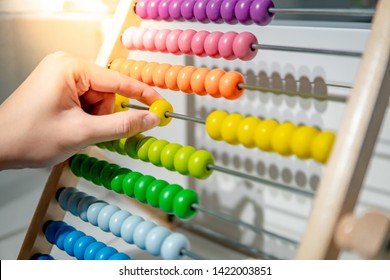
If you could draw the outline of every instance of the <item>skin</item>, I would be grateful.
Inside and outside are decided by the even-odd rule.
[[[92,144],[131,136],[150,129],[158,125],[159,119],[155,114],[144,110],[131,110],[112,114],[115,101],[115,92],[148,105],[163,97],[147,85],[120,73],[83,61],[63,52],[58,52],[45,57],[30,75],[0,106],[0,169],[23,168],[31,168],[49,166],[59,163]]]

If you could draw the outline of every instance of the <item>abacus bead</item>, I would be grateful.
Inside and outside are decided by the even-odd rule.
[[[170,123],[170,122],[172,119],[171,117],[167,117],[166,114],[168,112],[173,112],[173,108],[171,104],[163,98],[152,103],[150,107],[149,106],[149,111],[155,114],[159,117],[160,121],[159,125],[160,127],[165,126]]]
[[[131,260],[131,258],[127,255],[125,253],[119,252],[117,253],[116,253],[109,257],[108,260]]]
[[[183,249],[188,249],[189,245],[189,241],[188,240],[184,235],[178,233],[174,233],[170,235],[164,240],[164,241],[161,247],[161,255],[163,259],[168,260],[174,260],[179,259],[182,257],[182,253],[181,253]]]
[[[143,82],[151,86],[155,85],[154,84],[153,81],[153,73],[155,69],[159,64],[159,63],[154,62],[150,62],[145,65],[142,71],[141,76],[142,82]]]
[[[318,131],[317,129],[313,127],[302,125],[304,126],[300,126],[295,130],[291,140],[291,150],[294,155],[301,159],[306,159],[310,158],[310,147],[315,135],[319,132]]]
[[[185,66],[179,73],[177,79],[177,84],[180,90],[184,92],[189,94],[192,93],[191,83],[190,85],[191,78],[196,69],[196,67],[192,66]]]
[[[149,162],[148,155],[148,151],[150,146],[153,142],[157,140],[156,138],[148,136],[149,137],[145,137],[139,141],[136,150],[137,148],[137,154],[138,158],[145,162]]]
[[[194,13],[194,17],[195,17],[197,21],[201,22],[206,23],[210,21],[207,16],[206,12],[208,0],[199,0],[195,3],[193,11]]]
[[[241,114],[235,113],[236,114],[231,114],[226,117],[222,123],[221,130],[221,136],[224,141],[230,144],[235,145],[239,144],[238,137],[238,128],[241,122],[244,118]]]
[[[120,138],[122,139],[117,139],[112,141],[113,143],[113,147],[116,152],[122,155],[126,155],[126,153],[124,149],[124,145],[126,140],[126,138]],[[126,109],[128,109],[127,107]]]
[[[54,259],[51,255],[47,254],[37,254],[33,256],[32,259],[35,260],[54,260]]]
[[[164,241],[171,233],[171,231],[164,227],[160,226],[157,226],[150,230],[150,231],[147,235],[145,241],[145,247],[147,251],[151,254],[155,256],[159,256],[161,253],[161,247]]]
[[[262,150],[268,152],[273,150],[272,148],[271,141],[273,133],[275,129],[279,124],[276,120],[270,119],[269,120],[265,120],[260,122],[256,128],[255,131],[254,137],[254,141],[257,147]]]
[[[112,205],[107,205],[100,211],[98,216],[97,223],[100,229],[101,228],[103,231],[108,232],[109,230],[109,223],[111,218],[113,214],[121,210],[119,207]]]
[[[124,220],[121,227],[121,232],[120,232],[122,239],[126,242],[130,244],[133,244],[134,242],[134,232],[136,228],[140,223],[144,221],[144,219],[138,216],[131,216]]]
[[[122,184],[124,194],[125,194],[130,197],[134,197],[134,190],[135,184],[138,179],[143,176],[141,173],[137,172],[132,172],[125,176],[125,177]]]
[[[220,91],[219,88],[219,82],[221,78],[225,73],[225,71],[217,68],[212,70],[207,74],[205,81],[205,88],[207,93],[213,97],[217,98],[221,97]]]
[[[138,134],[131,137],[127,138],[124,148],[125,151],[128,156],[134,159],[138,159],[137,150],[137,146],[140,141],[146,137],[141,134]]]
[[[176,216],[182,219],[189,219],[193,218],[196,214],[197,211],[193,208],[192,207],[193,204],[197,204],[199,203],[199,199],[197,193],[191,189],[184,189],[177,194],[174,199],[173,206],[173,211],[175,215]]]
[[[133,235],[134,240],[134,244],[141,249],[145,249],[145,244],[146,238],[149,232],[155,227],[156,227],[156,224],[150,221],[144,221],[137,225]]]
[[[124,221],[126,219],[132,215],[128,212],[124,210],[119,210],[121,211],[118,211],[112,215],[109,221],[109,231],[113,234],[118,237],[121,237],[121,228]]]
[[[183,175],[187,175],[189,174],[188,167],[188,161],[191,156],[196,150],[194,147],[190,146],[184,146],[177,151],[174,158],[174,169],[178,172]]]
[[[147,8],[147,4],[149,0],[138,0],[136,3],[135,9],[135,13],[140,17],[143,19],[148,19]]]
[[[68,200],[71,195],[77,192],[77,189],[76,189],[72,187],[68,187],[70,188],[66,188],[61,191],[58,197],[58,201],[61,208],[66,211],[68,210]]]
[[[174,198],[177,194],[177,193],[183,189],[182,187],[176,184],[172,184],[167,186],[161,191],[159,198],[159,205],[160,209],[169,214],[173,213],[173,202]]]
[[[123,193],[123,188],[122,184],[124,179],[126,175],[124,174],[120,175],[118,175],[113,178],[111,182],[111,188],[114,192],[119,193]]]
[[[219,41],[223,34],[223,33],[219,31],[214,31],[216,32],[211,32],[206,38],[204,42],[204,48],[205,54],[209,56],[214,58],[218,58],[221,57],[219,52],[218,47]]]
[[[178,40],[178,44],[180,51],[184,54],[190,55],[193,54],[191,46],[192,39],[195,35],[197,33],[195,30],[191,29],[186,29],[180,34]]]
[[[144,50],[143,39],[143,37],[145,33],[148,29],[140,27],[134,31],[133,37],[132,35],[133,44],[134,48],[138,50]]]
[[[181,8],[182,0],[171,0],[169,4],[169,12],[170,18],[175,19],[173,20],[179,21],[183,19],[182,15],[181,14]]]
[[[173,171],[175,171],[174,162],[174,157],[178,150],[182,148],[182,145],[175,143],[168,143],[168,144],[164,146],[160,153],[160,158],[162,166],[163,166],[167,169]]]
[[[239,0],[236,5],[235,8],[235,15],[238,21],[243,24],[251,24],[253,21],[250,15],[250,8],[253,1],[254,0]]]
[[[148,18],[149,19],[151,19],[155,20],[159,18],[158,9],[158,5],[160,0],[149,0],[147,3],[146,7]]]
[[[169,13],[169,4],[171,0],[160,0],[158,7],[158,10],[159,18],[163,20],[171,20]]]
[[[76,216],[78,216],[78,205],[82,198],[86,197],[87,195],[83,192],[75,192],[68,198],[67,207],[69,212]]]
[[[94,260],[96,255],[97,255],[98,251],[100,251],[102,248],[107,247],[104,243],[100,242],[94,242],[87,246],[87,247],[84,253],[84,260]]]
[[[244,92],[245,91],[238,86],[243,83],[244,83],[244,78],[241,73],[234,71],[229,71],[224,74],[221,78],[219,82],[219,90],[222,96],[227,99],[230,100],[234,100],[240,98]]]
[[[252,33],[248,32],[243,32],[238,34],[235,38],[233,42],[233,51],[236,58],[246,61],[253,59],[256,55],[258,50],[253,48],[252,47],[253,44],[257,44],[258,43],[257,39]]]
[[[121,167],[115,171],[114,172],[111,177],[113,178],[111,179],[113,179],[118,176],[121,175],[126,175],[131,172],[132,172],[132,170],[127,168]]]
[[[143,39],[142,43],[145,50],[154,52],[155,51],[156,51],[155,41],[155,37],[158,31],[157,29],[148,29],[143,35]]]
[[[142,203],[146,203],[146,193],[147,189],[152,182],[156,180],[153,176],[149,175],[145,175],[141,177],[135,182],[134,189],[134,195],[136,199]]]
[[[116,71],[118,71],[121,65],[125,60],[125,58],[121,58],[123,57],[115,59],[109,64],[109,69]]]
[[[168,35],[166,39],[166,45],[167,51],[173,54],[175,54],[177,55],[181,53],[178,43],[178,39],[180,35],[183,31],[180,29],[173,29]]]
[[[88,222],[95,226],[98,226],[98,217],[101,210],[108,205],[108,203],[103,201],[99,201],[95,203],[94,203],[88,208],[87,213],[87,218]]]
[[[121,73],[129,76],[130,74],[130,70],[133,63],[135,63],[135,61],[133,60],[127,59],[123,61],[120,65],[118,71]]]
[[[205,41],[210,32],[206,31],[199,31],[192,37],[191,44],[191,48],[194,55],[200,56],[204,56],[205,54],[205,48],[204,50]]]
[[[66,237],[64,241],[64,248],[67,253],[71,256],[74,256],[74,249],[76,241],[86,235],[82,232],[78,231],[72,231],[74,232],[70,232]]]
[[[88,156],[84,154],[79,154],[72,157],[69,165],[71,169],[75,176],[76,176],[80,177],[81,175],[80,167],[84,160],[88,158]]]
[[[45,236],[49,243],[54,244],[55,244],[56,240],[55,236],[57,232],[60,228],[65,226],[67,225],[65,222],[61,221],[52,221],[48,223],[44,229],[44,232]]]
[[[205,179],[211,175],[212,171],[212,170],[208,168],[209,163],[210,164],[214,164],[214,159],[210,152],[203,150],[198,150],[192,154],[188,162],[188,168],[190,175],[196,178],[201,179]]]
[[[153,207],[158,208],[159,206],[159,197],[161,192],[169,183],[163,180],[154,180],[154,181],[150,183],[147,189],[146,194],[146,200],[149,205]]]
[[[193,74],[191,77],[191,79],[190,84],[193,92],[198,95],[203,96],[207,94],[205,87],[205,81],[207,74],[211,71],[207,68],[198,68]]]
[[[158,31],[155,37],[155,41],[154,42],[156,49],[156,51],[162,52],[166,52],[167,51],[166,44],[166,39],[170,31],[169,29],[162,29]]]
[[[83,198],[79,202],[77,210],[78,211],[78,215],[83,221],[88,222],[87,213],[89,207],[93,204],[99,200],[95,197],[91,196],[87,196]]]
[[[271,144],[274,151],[284,156],[292,155],[291,154],[291,142],[292,136],[294,132],[297,128],[295,125],[290,122],[285,122],[276,127],[273,133],[271,140]]]
[[[123,102],[124,103],[127,104],[129,103],[129,99],[126,97],[122,96],[118,94],[115,94],[115,100],[113,112],[115,112],[113,113],[126,111],[129,109],[126,107],[122,107]],[[114,143],[118,140],[114,140],[113,143],[113,147],[116,152],[121,153],[121,150],[117,151],[115,145],[114,147]]]
[[[173,66],[171,64],[163,63],[159,65],[154,69],[152,79],[153,77],[153,82],[156,87],[163,88],[163,89],[166,88],[165,79],[166,72]]]
[[[323,132],[318,133],[314,138],[312,142],[310,147],[311,153],[312,158],[321,163],[326,163],[327,160],[331,152],[336,135],[332,132],[323,131]]]
[[[169,142],[165,140],[161,139],[159,139],[154,142],[151,145],[148,152],[148,157],[150,162],[156,166],[162,166],[161,161],[161,153],[164,147],[169,144]]]
[[[220,11],[221,13],[221,17],[226,23],[233,24],[237,23],[237,21],[235,13],[235,7],[238,1],[239,0],[223,0]]]
[[[95,260],[107,260],[113,255],[119,252],[115,249],[115,248],[107,246],[102,248],[96,253]]]
[[[222,19],[220,9],[221,9],[222,1],[224,0],[209,0],[206,7],[206,13],[210,21],[217,23],[220,23]]]
[[[224,59],[229,60],[235,59],[235,55],[233,51],[233,44],[234,40],[238,34],[238,33],[234,31],[231,31],[224,33],[221,37],[218,43],[218,49],[219,53]]]
[[[108,141],[106,142],[100,143],[103,147],[103,149],[106,149],[113,152],[115,151],[113,147],[112,141]]]
[[[55,243],[58,248],[62,250],[64,250],[64,242],[66,238],[67,235],[71,232],[75,231],[75,228],[71,226],[67,225],[58,229],[58,230],[55,235]]]
[[[146,61],[140,60],[141,61],[136,61],[132,66],[130,70],[130,76],[135,79],[137,80],[142,81],[142,72],[144,67],[145,67],[147,63]]]
[[[184,0],[181,5],[181,14],[183,18],[190,21],[194,19],[194,7],[197,0]]]
[[[96,158],[90,157],[83,161],[83,162],[80,167],[81,174],[83,178],[89,181],[91,180],[91,176],[90,171],[92,166],[98,161]]]
[[[108,164],[103,168],[101,172],[100,177],[102,184],[105,188],[110,189],[111,187],[111,181],[113,178],[113,176],[112,176],[120,167],[119,165],[115,164]]]
[[[272,20],[274,15],[272,14],[274,13],[269,12],[269,9],[274,7],[272,0],[254,0],[251,5],[250,10],[250,16],[251,18],[256,24],[261,25],[265,25],[269,24]]]
[[[243,119],[239,125],[237,131],[237,136],[238,142],[248,148],[253,148],[256,146],[254,140],[255,131],[257,126],[260,122],[260,120],[255,117],[251,116]]]
[[[93,183],[100,186],[102,183],[100,176],[101,173],[104,168],[109,164],[107,161],[101,160],[97,162],[91,167],[90,173],[92,178],[91,179]]]
[[[97,241],[96,240],[96,239],[91,236],[84,236],[80,238],[79,238],[74,245],[74,256],[79,260],[84,260],[84,255],[86,250],[89,245]]]
[[[168,70],[165,75],[165,84],[167,88],[171,90],[178,91],[179,89],[178,85],[177,84],[177,79],[179,72],[185,67],[181,65],[175,65],[168,69]]]
[[[217,141],[221,141],[222,137],[221,132],[222,132],[221,128],[224,121],[229,115],[228,113],[222,110],[215,110],[217,111],[213,111],[211,114],[210,113],[206,119],[206,130],[210,138]]]

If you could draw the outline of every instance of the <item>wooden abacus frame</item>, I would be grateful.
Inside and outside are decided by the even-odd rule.
[[[340,221],[345,215],[353,213],[355,206],[387,107],[390,95],[390,19],[387,14],[390,9],[390,0],[383,0],[378,3],[373,21],[372,28],[366,47],[344,115],[331,155],[321,179],[307,227],[296,254],[296,259],[336,259],[341,249],[335,243],[335,231]],[[60,220],[64,218],[64,213],[57,204],[55,196],[58,189],[67,186],[76,186],[78,179],[72,173],[68,167],[68,162],[64,162],[54,167],[49,177],[20,251],[18,259],[30,259],[35,253],[49,252],[52,246],[47,241],[41,230],[46,220]],[[122,46],[120,39],[123,32],[128,26],[139,26],[141,22],[140,18],[135,15],[134,9],[136,0],[121,0],[116,11],[112,28],[101,49],[96,61],[98,65],[105,67],[115,58],[125,56],[129,51]],[[95,153],[94,148],[88,148],[87,153],[91,154]]]

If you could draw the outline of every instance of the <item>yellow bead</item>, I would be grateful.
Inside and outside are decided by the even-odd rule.
[[[273,150],[272,148],[271,141],[273,133],[275,129],[279,124],[276,120],[271,119],[267,119],[269,120],[260,121],[260,123],[256,126],[254,134],[254,142],[256,146],[257,147],[262,150],[265,151],[269,152]]]
[[[223,140],[228,143],[234,145],[235,145],[239,144],[237,131],[240,124],[244,118],[241,114],[235,113],[236,114],[232,114],[225,118],[225,119],[222,124],[221,131],[221,135]]]
[[[252,148],[256,146],[254,140],[254,136],[255,130],[260,121],[261,120],[255,117],[252,116],[244,118],[238,127],[237,132],[238,142],[248,148]]]
[[[312,142],[315,136],[319,132],[316,128],[304,125],[297,128],[294,133],[291,140],[291,149],[292,153],[296,155],[298,158],[302,159],[306,159],[310,158],[311,154],[310,153],[311,142]]]
[[[324,131],[326,132],[321,132],[316,135],[311,143],[310,151],[311,153],[311,157],[317,161],[321,163],[326,163],[332,149],[334,141],[336,136],[333,132],[328,132]]]
[[[163,99],[161,99],[156,101],[150,106],[149,111],[154,113],[155,114],[160,118],[160,122],[159,126],[165,126],[170,123],[170,122],[172,118],[170,117],[166,117],[165,113],[168,112],[173,112],[173,108],[171,104],[167,101]]]
[[[271,140],[271,144],[274,151],[284,156],[288,156],[292,154],[291,147],[291,140],[294,132],[297,128],[297,126],[289,122],[285,122],[276,127],[273,133]]]
[[[221,128],[222,124],[226,117],[230,116],[229,115],[228,113],[222,110],[216,110],[209,115],[206,120],[206,130],[208,134],[213,140],[220,141],[222,140],[221,132]]]
[[[122,107],[122,103],[124,103],[128,104],[130,102],[128,98],[118,94],[115,94],[115,98],[114,111],[115,112],[127,111],[129,109],[126,107]]]

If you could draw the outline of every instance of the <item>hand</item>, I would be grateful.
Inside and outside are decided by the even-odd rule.
[[[0,107],[0,170],[7,168],[40,167],[56,164],[68,158],[87,146],[92,144],[131,136],[152,128],[159,123],[158,117],[149,111],[141,110],[133,110],[112,114],[115,98],[115,93],[138,100],[143,103],[150,105],[155,101],[162,98],[155,90],[143,83],[119,73],[83,61],[61,52],[57,52],[46,57],[20,86]]]

